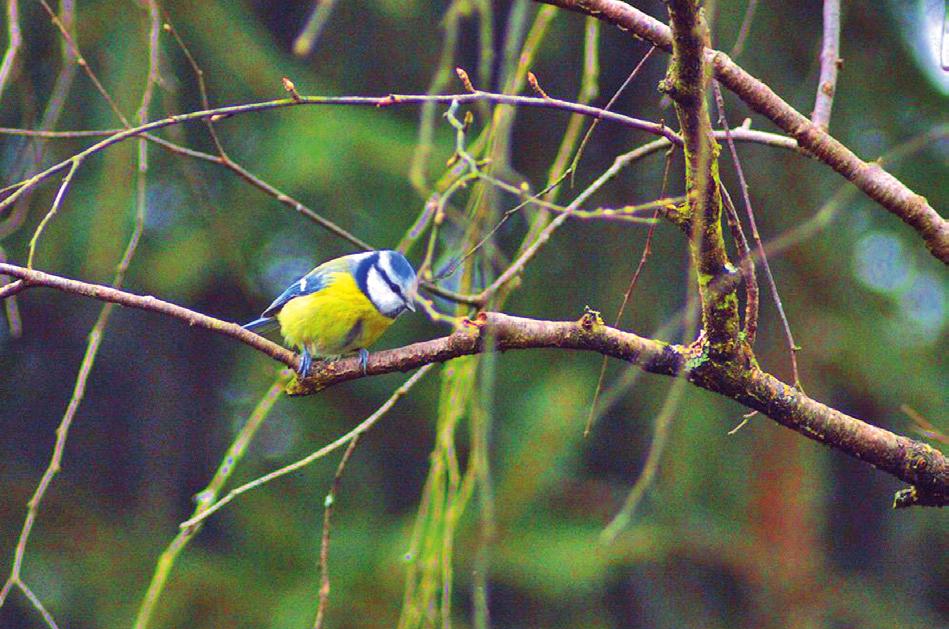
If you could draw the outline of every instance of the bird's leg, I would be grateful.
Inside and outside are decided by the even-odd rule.
[[[300,353],[300,364],[298,374],[301,378],[305,377],[309,371],[312,363],[312,357],[307,347],[303,346]]]
[[[359,363],[362,369],[363,375],[367,375],[367,366],[368,362],[369,354],[368,350],[364,348],[360,348],[358,351],[359,359]]]

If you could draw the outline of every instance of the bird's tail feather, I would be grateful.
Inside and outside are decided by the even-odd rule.
[[[276,331],[279,326],[278,321],[273,317],[262,317],[243,325],[243,328],[254,332],[258,334],[265,334],[271,332]]]

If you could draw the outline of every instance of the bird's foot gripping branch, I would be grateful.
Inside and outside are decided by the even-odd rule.
[[[704,338],[688,347],[643,337],[605,325],[595,312],[588,310],[578,321],[544,321],[485,311],[473,319],[463,320],[451,335],[372,354],[364,371],[356,357],[317,364],[307,378],[292,383],[289,393],[293,395],[312,394],[339,383],[362,377],[415,369],[424,365],[482,352],[549,348],[595,352],[634,364],[651,373],[684,377],[697,386],[730,398],[813,440],[821,442],[893,475],[913,486],[897,495],[895,507],[916,505],[939,506],[949,504],[949,459],[932,447],[872,425],[822,404],[796,388],[759,369],[753,360],[736,359],[724,362],[709,356]]]
[[[399,371],[404,372],[427,365],[487,351],[546,349],[591,351],[631,363],[650,373],[684,377],[695,385],[730,398],[815,441],[829,445],[891,474],[912,486],[896,495],[894,507],[949,505],[949,459],[935,448],[867,423],[829,407],[807,396],[804,392],[759,369],[754,360],[737,357],[723,361],[709,354],[704,334],[696,343],[685,346],[642,337],[604,324],[595,311],[587,310],[577,321],[546,321],[484,311],[472,319],[461,319],[452,335],[371,354],[364,367],[359,356],[315,364],[308,377],[290,382],[290,395],[307,395],[346,381]],[[141,296],[106,286],[77,281],[0,262],[0,274],[22,279],[24,288],[45,287],[177,318],[195,327],[230,336],[291,367],[297,368],[300,360],[293,353],[241,327],[149,296]]]

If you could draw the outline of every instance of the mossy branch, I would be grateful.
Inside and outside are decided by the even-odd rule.
[[[365,373],[356,357],[316,364],[308,377],[293,384],[290,393],[298,395],[312,394],[333,385],[363,377],[413,369],[481,352],[542,348],[591,351],[632,363],[651,373],[684,377],[695,385],[730,398],[815,441],[827,444],[909,483],[912,488],[897,501],[898,506],[921,505],[949,505],[949,459],[934,448],[867,423],[822,404],[753,365],[745,368],[708,358],[697,346],[673,345],[607,326],[593,313],[586,313],[577,321],[543,321],[496,313],[483,313],[473,320],[462,320],[457,330],[448,336],[371,354]],[[142,296],[104,286],[72,280],[8,264],[0,264],[0,273],[19,278],[31,286],[45,286],[70,293],[175,317],[192,325],[230,336],[294,368],[299,359],[291,352],[238,326],[149,296]]]
[[[798,144],[846,178],[867,195],[913,228],[922,238],[933,255],[949,265],[949,223],[928,202],[925,197],[917,194],[878,164],[865,162],[843,144],[791,106],[765,84],[743,69],[722,52],[706,47],[704,54],[706,61],[710,63],[715,77],[756,112],[766,117],[797,140]],[[673,34],[668,26],[620,0],[536,0],[606,21],[668,52],[673,50]]]
[[[691,220],[690,249],[693,264],[697,272],[702,308],[702,321],[708,343],[709,354],[716,359],[727,359],[737,355],[739,346],[739,322],[737,290],[713,291],[710,286],[721,278],[737,272],[729,261],[723,237],[721,222],[722,205],[718,167],[719,146],[713,136],[706,94],[710,76],[703,53],[709,42],[709,29],[695,0],[673,0],[668,3],[673,36],[673,55],[667,76],[660,84],[660,90],[668,94],[674,103],[684,144],[688,203]]]

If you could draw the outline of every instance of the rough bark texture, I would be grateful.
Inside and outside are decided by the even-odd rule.
[[[753,366],[739,369],[734,362],[718,363],[707,356],[700,345],[681,346],[642,337],[604,325],[596,313],[588,312],[575,322],[537,320],[496,313],[481,313],[475,320],[466,320],[449,336],[371,354],[364,372],[357,357],[316,363],[306,379],[292,381],[287,391],[293,395],[308,395],[345,381],[399,371],[405,372],[429,364],[486,351],[546,348],[592,351],[631,363],[651,373],[685,377],[696,385],[735,400],[816,441],[822,442],[885,471],[914,486],[896,496],[896,506],[922,505],[935,506],[949,505],[949,459],[929,446],[866,423],[817,402],[800,391]],[[21,278],[29,288],[44,286],[65,292],[172,316],[189,324],[237,339],[296,370],[300,359],[293,353],[233,323],[225,322],[149,296],[140,296],[106,286],[77,281],[0,262],[0,274]]]
[[[660,85],[660,90],[668,94],[674,103],[684,144],[688,201],[691,220],[690,249],[693,265],[697,270],[702,309],[703,327],[707,336],[709,355],[717,359],[733,357],[738,353],[739,312],[737,290],[719,292],[711,289],[713,283],[720,283],[720,278],[737,273],[728,260],[721,225],[722,203],[718,170],[719,146],[713,137],[706,92],[710,77],[702,54],[709,41],[709,30],[693,0],[678,0],[668,3],[673,35],[673,56],[667,76]]]
[[[725,53],[707,48],[704,54],[712,67],[716,78],[755,111],[765,116],[796,139],[801,146],[845,177],[866,194],[917,231],[933,255],[949,265],[949,222],[942,218],[923,196],[917,194],[877,164],[863,161],[849,149],[783,100],[766,85],[736,64]],[[663,23],[619,0],[536,0],[541,2],[602,19],[668,52],[672,52],[673,40],[671,29]]]

